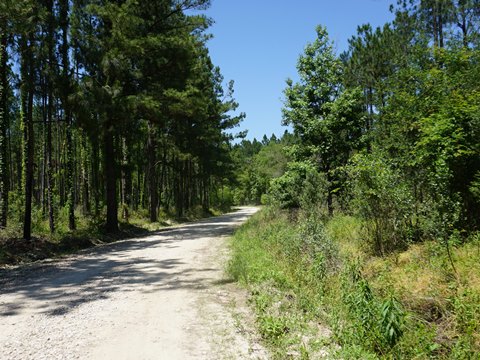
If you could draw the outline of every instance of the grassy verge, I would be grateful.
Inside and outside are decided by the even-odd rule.
[[[266,209],[254,217],[236,233],[232,241],[233,255],[229,265],[229,272],[236,279],[250,288],[259,330],[277,358],[319,358],[327,354],[329,358],[360,359],[477,359],[480,348],[480,246],[478,239],[453,247],[454,272],[444,247],[434,242],[413,245],[405,251],[388,257],[371,256],[362,238],[362,224],[357,219],[346,216],[338,216],[328,220],[300,212],[293,214],[271,209]]]
[[[68,214],[60,213],[56,220],[56,230],[55,234],[50,234],[48,221],[44,219],[40,212],[33,212],[33,239],[29,241],[22,240],[22,224],[11,220],[7,229],[0,230],[0,266],[13,265],[62,256],[74,253],[87,248],[124,239],[147,235],[153,231],[210,216],[214,216],[227,211],[227,209],[214,209],[205,214],[200,208],[195,208],[187,213],[184,218],[178,219],[173,214],[163,213],[159,214],[159,222],[149,222],[147,211],[131,212],[128,221],[123,220],[119,221],[119,232],[112,234],[105,233],[103,222],[94,217],[88,217],[76,212],[76,221],[77,229],[73,231],[68,230]],[[118,218],[121,219],[121,213]]]

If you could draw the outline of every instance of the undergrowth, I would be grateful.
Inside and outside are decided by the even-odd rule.
[[[453,246],[452,251],[455,273],[443,245],[432,242],[412,245],[405,251],[384,257],[373,256],[363,240],[362,223],[356,218],[339,215],[329,219],[303,212],[289,212],[266,208],[237,231],[232,241],[233,254],[228,269],[232,277],[251,289],[251,300],[256,312],[259,331],[277,359],[293,358],[312,359],[325,357],[344,359],[477,359],[480,348],[480,247],[478,235],[466,243]]]

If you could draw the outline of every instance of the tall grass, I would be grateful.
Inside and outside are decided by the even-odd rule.
[[[362,223],[356,218],[339,215],[329,220],[311,213],[301,212],[290,213],[267,207],[238,230],[232,240],[233,254],[228,269],[232,276],[251,290],[252,303],[256,311],[259,329],[267,344],[270,344],[276,358],[319,358],[327,352],[329,358],[358,359],[475,359],[480,349],[480,252],[474,239],[469,243],[452,248],[452,258],[455,262],[457,275],[453,277],[448,254],[443,246],[433,242],[412,246],[405,251],[384,257],[372,256],[365,241]],[[329,331],[319,324],[328,325]]]

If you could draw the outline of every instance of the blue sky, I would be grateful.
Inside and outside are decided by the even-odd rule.
[[[394,0],[212,0],[212,7],[205,13],[216,21],[210,30],[214,37],[208,44],[213,63],[220,67],[226,81],[235,80],[235,98],[240,103],[239,111],[245,112],[247,116],[239,130],[249,129],[248,139],[260,138],[266,133],[280,135],[286,130],[281,125],[282,92],[287,78],[296,78],[296,61],[307,43],[315,39],[315,27],[319,24],[326,26],[339,53],[347,49],[349,38],[356,33],[357,26],[368,22],[376,28],[393,19],[388,7]]]

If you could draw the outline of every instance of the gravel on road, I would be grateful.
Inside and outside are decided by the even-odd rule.
[[[45,261],[26,266],[0,270],[0,359],[10,360],[29,359],[146,359],[267,359],[267,353],[259,344],[246,302],[246,293],[225,277],[224,268],[228,253],[227,239],[238,226],[258,209],[246,206],[233,213],[196,222],[153,234],[147,237],[132,239],[98,247],[65,259]]]

